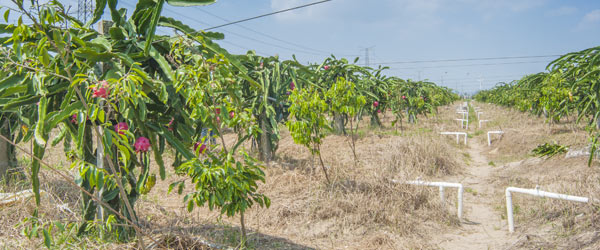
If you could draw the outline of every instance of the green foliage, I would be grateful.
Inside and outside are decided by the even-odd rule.
[[[331,130],[325,115],[328,110],[328,105],[323,98],[323,94],[317,87],[311,87],[300,90],[295,89],[289,97],[290,103],[290,116],[295,119],[289,120],[286,124],[295,143],[302,145],[308,148],[313,155],[318,155],[320,160],[323,171],[328,182],[329,178],[320,154],[320,146],[325,135],[324,130]]]
[[[30,166],[32,184],[38,206],[41,200],[39,195],[41,163],[47,147],[63,143],[81,191],[81,216],[84,223],[78,227],[78,234],[88,233],[97,220],[107,225],[101,229],[121,241],[128,241],[136,237],[137,217],[134,207],[140,196],[149,192],[157,182],[157,176],[164,181],[167,171],[163,159],[166,147],[171,147],[175,153],[173,167],[178,174],[187,175],[188,179],[170,185],[181,193],[187,180],[196,187],[184,200],[190,207],[208,205],[210,209],[217,208],[229,217],[240,213],[243,226],[243,212],[255,203],[268,207],[270,200],[257,191],[258,183],[265,181],[261,163],[238,148],[253,138],[261,145],[260,152],[275,153],[279,138],[278,125],[285,121],[296,143],[303,145],[319,157],[325,176],[330,181],[320,153],[321,141],[331,129],[327,115],[340,117],[341,127],[345,128],[344,119],[350,120],[353,135],[356,129],[352,122],[369,113],[373,123],[380,125],[378,114],[390,106],[391,100],[406,91],[412,97],[409,104],[398,106],[397,110],[408,108],[410,114],[425,114],[452,98],[446,89],[436,87],[433,83],[415,83],[387,77],[382,73],[386,68],[373,69],[359,66],[344,59],[328,58],[321,64],[302,65],[296,61],[281,61],[276,57],[261,57],[250,51],[245,55],[232,55],[212,41],[225,37],[220,33],[197,31],[175,19],[160,16],[164,5],[185,6],[211,4],[214,0],[140,0],[130,16],[124,9],[117,9],[117,0],[98,0],[91,20],[84,24],[68,14],[61,2],[53,1],[44,4],[14,0],[20,14],[31,20],[33,24],[24,24],[22,16],[15,24],[0,24],[1,43],[0,101],[1,121],[10,128],[5,131],[15,143],[32,142],[35,157]],[[90,28],[100,20],[107,8],[112,21],[105,34]],[[155,34],[157,25],[180,31],[181,36],[160,36]],[[237,136],[233,146],[225,144],[223,134],[226,128],[232,129]],[[48,246],[53,244],[52,231],[41,234]],[[142,137],[149,141],[143,149],[134,144]],[[119,131],[114,130],[117,124],[126,124],[127,128]],[[219,137],[221,145],[205,145]],[[54,130],[60,130],[59,136],[48,138]],[[6,23],[11,12],[7,9],[3,15]],[[152,159],[158,165],[158,169],[150,169]],[[31,227],[43,225],[34,218]],[[103,214],[96,214],[98,205],[103,207]],[[428,97],[419,100],[416,96]]]
[[[351,135],[351,143],[350,145],[356,162],[357,158],[355,148],[355,135],[358,128],[358,122],[356,122],[356,126],[353,126],[353,121],[358,119],[357,115],[362,107],[366,104],[366,98],[358,93],[356,90],[355,84],[341,77],[326,91],[325,96],[326,101],[329,105],[329,111],[332,116],[338,115],[342,115],[349,118]]]
[[[573,114],[577,114],[577,123],[587,119],[592,142],[590,165],[595,151],[595,144],[598,135],[597,131],[600,127],[600,98],[598,94],[600,90],[600,69],[600,47],[594,47],[580,51],[566,54],[551,62],[547,67],[547,71],[525,76],[519,80],[508,83],[501,83],[492,89],[478,92],[474,97],[478,101],[493,103],[509,107],[514,107],[523,112],[529,112],[539,116],[543,115],[552,123],[557,122],[563,117]]]
[[[355,84],[341,77],[325,92],[325,98],[330,106],[329,111],[340,114],[344,114],[352,118],[357,115],[361,107],[363,107],[366,103],[366,98],[358,93],[356,89]]]
[[[195,191],[186,195],[183,202],[187,202],[187,209],[191,212],[195,206],[203,206],[207,204],[210,210],[215,208],[219,208],[221,213],[231,217],[238,213],[243,213],[255,203],[262,207],[270,207],[270,201],[267,197],[261,194],[257,191],[259,181],[264,182],[264,175],[259,162],[247,154],[242,152],[243,161],[237,160],[232,153],[227,153],[221,150],[220,154],[210,156],[203,159],[195,159],[181,165],[178,169],[179,172],[183,172],[190,176],[195,187]],[[178,192],[182,192],[181,188]]]
[[[436,112],[436,108],[443,105],[446,105],[458,99],[458,95],[452,93],[448,88],[436,86],[434,83],[420,81],[416,82],[411,80],[404,80],[396,78],[391,78],[390,81],[391,90],[390,101],[390,107],[396,118],[393,122],[394,126],[397,122],[401,122],[405,114],[411,123],[416,121],[418,115],[424,115]]]
[[[231,83],[250,78],[245,75],[246,69],[232,56],[204,36],[179,23],[159,18],[163,1],[140,1],[130,20],[126,20],[125,12],[115,8],[116,1],[99,1],[94,16],[101,16],[105,7],[109,7],[113,21],[109,34],[104,35],[88,28],[97,18],[84,26],[68,15],[60,3],[54,2],[38,6],[35,13],[19,2],[20,11],[33,20],[32,26],[21,23],[6,25],[2,31],[9,37],[0,50],[3,72],[0,76],[0,108],[4,114],[16,114],[16,142],[34,140],[34,156],[43,158],[51,130],[61,128],[62,135],[52,140],[52,145],[64,141],[65,145],[75,144],[69,155],[73,157],[72,167],[78,170],[77,182],[82,189],[82,216],[84,221],[103,220],[116,220],[117,224],[136,224],[137,216],[133,208],[140,195],[149,192],[156,182],[156,174],[165,179],[165,168],[162,158],[166,144],[175,148],[175,169],[198,160],[190,149],[194,144],[205,139],[200,135],[203,128],[210,128],[219,137],[224,126],[238,129],[238,142],[230,151],[224,146],[208,153],[214,160],[208,163],[238,170],[222,173],[221,178],[211,182],[201,180],[204,186],[222,189],[234,188],[236,184],[251,188],[245,191],[248,196],[237,195],[227,206],[228,216],[242,211],[260,194],[255,193],[256,179],[264,180],[263,172],[255,172],[253,178],[232,178],[240,174],[244,175],[255,170],[255,164],[248,158],[242,162],[233,161],[236,148],[258,131],[246,105],[241,86]],[[189,32],[186,37],[174,38],[153,36],[156,25],[164,25]],[[107,233],[114,233],[122,241],[130,240],[134,234],[132,227],[126,225],[107,228]],[[39,175],[41,162],[34,158],[31,167],[33,188],[39,205]],[[149,138],[150,147],[140,150],[132,145],[141,137]],[[96,216],[96,196],[105,206],[104,214]],[[118,134],[113,127],[119,123],[127,124],[128,128]],[[157,170],[149,169],[151,157],[159,165]],[[262,87],[250,80],[252,89],[259,91]],[[88,224],[82,224],[78,232],[85,233]],[[67,20],[73,22],[70,28],[65,28]],[[262,196],[262,205],[269,199]],[[183,1],[169,1],[181,5]],[[204,4],[210,1],[195,1]],[[215,112],[219,107],[223,112]]]
[[[535,156],[551,158],[559,154],[566,153],[568,150],[568,146],[561,145],[556,143],[556,142],[551,143],[553,144],[546,143],[539,145],[534,149],[533,148],[532,152]]]

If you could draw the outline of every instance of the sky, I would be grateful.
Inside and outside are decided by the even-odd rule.
[[[428,80],[464,93],[490,88],[499,82],[508,82],[529,74],[544,71],[548,63],[560,55],[600,45],[600,0],[384,0],[333,0],[328,2],[212,30],[224,33],[226,38],[218,43],[232,53],[241,54],[251,49],[264,56],[278,55],[282,59],[291,59],[293,54],[302,63],[319,63],[332,54],[339,58],[344,57],[352,61],[359,56],[358,64],[374,67],[381,65],[390,67],[384,74],[407,79]],[[314,2],[320,0],[221,0],[209,6],[177,7],[166,5],[162,15],[175,18],[196,29],[204,29],[226,23]],[[120,0],[118,7],[133,10],[136,0]],[[64,5],[72,5],[72,10],[77,10],[77,0],[60,0]],[[171,30],[161,29],[160,34],[171,34]],[[0,0],[0,5],[10,4],[8,0]],[[480,60],[459,60],[487,58]],[[109,19],[109,15],[105,14],[104,18]]]

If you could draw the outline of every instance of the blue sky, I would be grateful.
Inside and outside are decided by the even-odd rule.
[[[232,53],[244,53],[251,48],[261,55],[278,55],[283,59],[290,59],[293,53],[302,62],[322,62],[329,54],[349,58],[360,57],[359,64],[365,64],[365,48],[369,48],[369,64],[376,67],[378,62],[393,62],[424,61],[450,59],[556,55],[600,45],[600,1],[596,0],[371,0],[334,0],[321,4],[218,29],[225,34],[225,40],[218,42]],[[500,81],[509,81],[530,73],[541,72],[554,57],[534,58],[518,58],[507,60],[490,60],[388,64],[387,75],[415,79],[426,79],[458,90],[471,92],[479,89],[480,81],[485,89]],[[316,0],[221,0],[209,6],[195,7],[175,7],[166,5],[163,15],[174,17],[195,28],[202,29],[241,19],[317,1]],[[136,0],[120,0],[119,6],[132,10]],[[66,0],[61,2],[73,5],[72,9],[76,9],[77,0]],[[160,33],[170,33],[166,29]]]

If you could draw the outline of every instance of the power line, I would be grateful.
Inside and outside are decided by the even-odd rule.
[[[513,74],[511,75],[496,75],[484,76],[485,80],[500,79],[505,79],[513,77],[518,77],[520,78],[526,75],[527,74]],[[445,78],[444,80],[450,81],[454,81],[456,80],[463,81],[470,80],[472,81],[481,79],[478,77],[476,78]]]
[[[292,42],[284,40],[257,30],[255,30],[241,24],[235,24],[238,26],[248,31],[253,32],[260,35],[280,42],[300,48],[309,51],[313,51],[317,53],[321,53],[328,56],[333,53],[325,51],[312,48]],[[231,22],[231,21],[227,19],[214,14],[207,11],[197,6],[195,8],[199,11],[211,16],[227,22]],[[359,55],[353,54],[338,54],[336,55],[347,56],[357,56]]]
[[[251,37],[237,33],[227,30],[222,30],[232,35],[236,36],[262,44],[266,44],[275,47],[291,51],[297,53],[301,53],[315,55],[322,55],[308,51],[303,51],[296,49],[291,48],[268,42],[264,41]],[[166,8],[164,10],[171,13],[175,14],[175,15],[183,17],[198,23],[209,26],[212,25],[208,23],[186,15],[184,15],[181,13],[176,12]],[[252,50],[252,49],[239,45],[234,44],[230,42],[226,42],[233,45],[237,47],[243,48],[247,50]],[[265,53],[259,53],[262,54],[267,54]]]
[[[419,67],[396,68],[392,67],[390,68],[393,69],[399,70],[406,69],[415,69],[436,68],[462,67],[477,66],[481,66],[502,65],[523,64],[544,63],[550,63],[547,61],[523,61],[519,62],[515,62],[497,63],[477,64],[454,65],[441,65],[437,66]]]
[[[252,50],[256,52],[259,55],[264,57],[268,57],[268,53],[266,53],[252,49],[249,49],[245,47],[238,44],[223,40],[217,42],[221,42],[225,43],[244,49],[248,50]]]
[[[259,43],[264,44],[283,49],[288,50],[295,53],[300,53],[314,55],[322,55],[327,56],[331,55],[326,52],[322,54],[309,51],[296,49],[287,47],[272,43],[261,40],[248,36],[230,31],[229,30],[221,29],[229,34],[236,36]],[[208,26],[212,25],[211,24],[183,14],[179,12],[176,12],[167,8],[164,8],[165,11],[175,14],[176,16],[180,16],[188,19],[195,22]],[[286,42],[286,41],[271,36],[258,31],[252,30],[252,31],[263,35],[279,41]],[[222,18],[203,10],[196,7],[196,9],[213,16],[223,20],[228,21],[227,19]],[[247,50],[253,50],[253,49],[229,42],[225,42],[227,43]],[[121,2],[126,5],[135,8],[132,4],[125,2]],[[309,48],[301,45],[295,45],[300,47]],[[237,24],[249,30],[250,29],[239,24]],[[312,4],[313,5],[321,2],[317,2]],[[259,53],[262,54],[268,54],[266,53]],[[298,8],[303,6],[298,6]],[[355,54],[351,56],[356,56]]]
[[[323,3],[328,2],[333,0],[322,0],[324,1],[315,2],[290,8],[277,11],[257,16],[244,19],[237,21],[231,22],[216,26],[205,29],[205,31],[222,27],[247,21],[256,19],[264,17],[281,13],[306,7]]]
[[[165,11],[170,12],[174,14],[182,17],[187,18],[195,22],[209,26],[211,24],[196,19],[186,15],[184,15],[181,13],[176,12],[166,8],[164,8]],[[231,42],[223,40],[219,41],[220,42],[226,43],[239,48],[246,50],[246,51],[253,50],[247,47]],[[126,2],[122,1],[121,3],[122,3],[130,7],[136,8],[133,4]],[[254,50],[256,53],[262,56],[268,55],[268,53],[265,53]],[[237,35],[237,34],[232,33],[232,34]]]
[[[407,61],[385,62],[377,62],[371,64],[405,64],[424,63],[447,62],[471,61],[496,60],[519,59],[536,58],[559,57],[563,55],[536,55],[534,56],[521,56],[499,57],[491,57],[475,58],[453,59],[426,60]]]

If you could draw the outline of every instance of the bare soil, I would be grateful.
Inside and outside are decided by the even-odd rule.
[[[465,213],[460,228],[443,234],[434,240],[441,249],[499,249],[509,241],[511,237],[507,232],[506,221],[501,219],[494,207],[498,205],[495,202],[497,197],[504,195],[503,190],[491,184],[491,179],[495,170],[492,166],[488,165],[489,160],[482,154],[486,147],[476,140],[471,140],[467,151],[472,160],[465,170],[466,174],[449,179],[449,181],[456,181],[461,183],[465,186],[467,191],[463,198]]]

